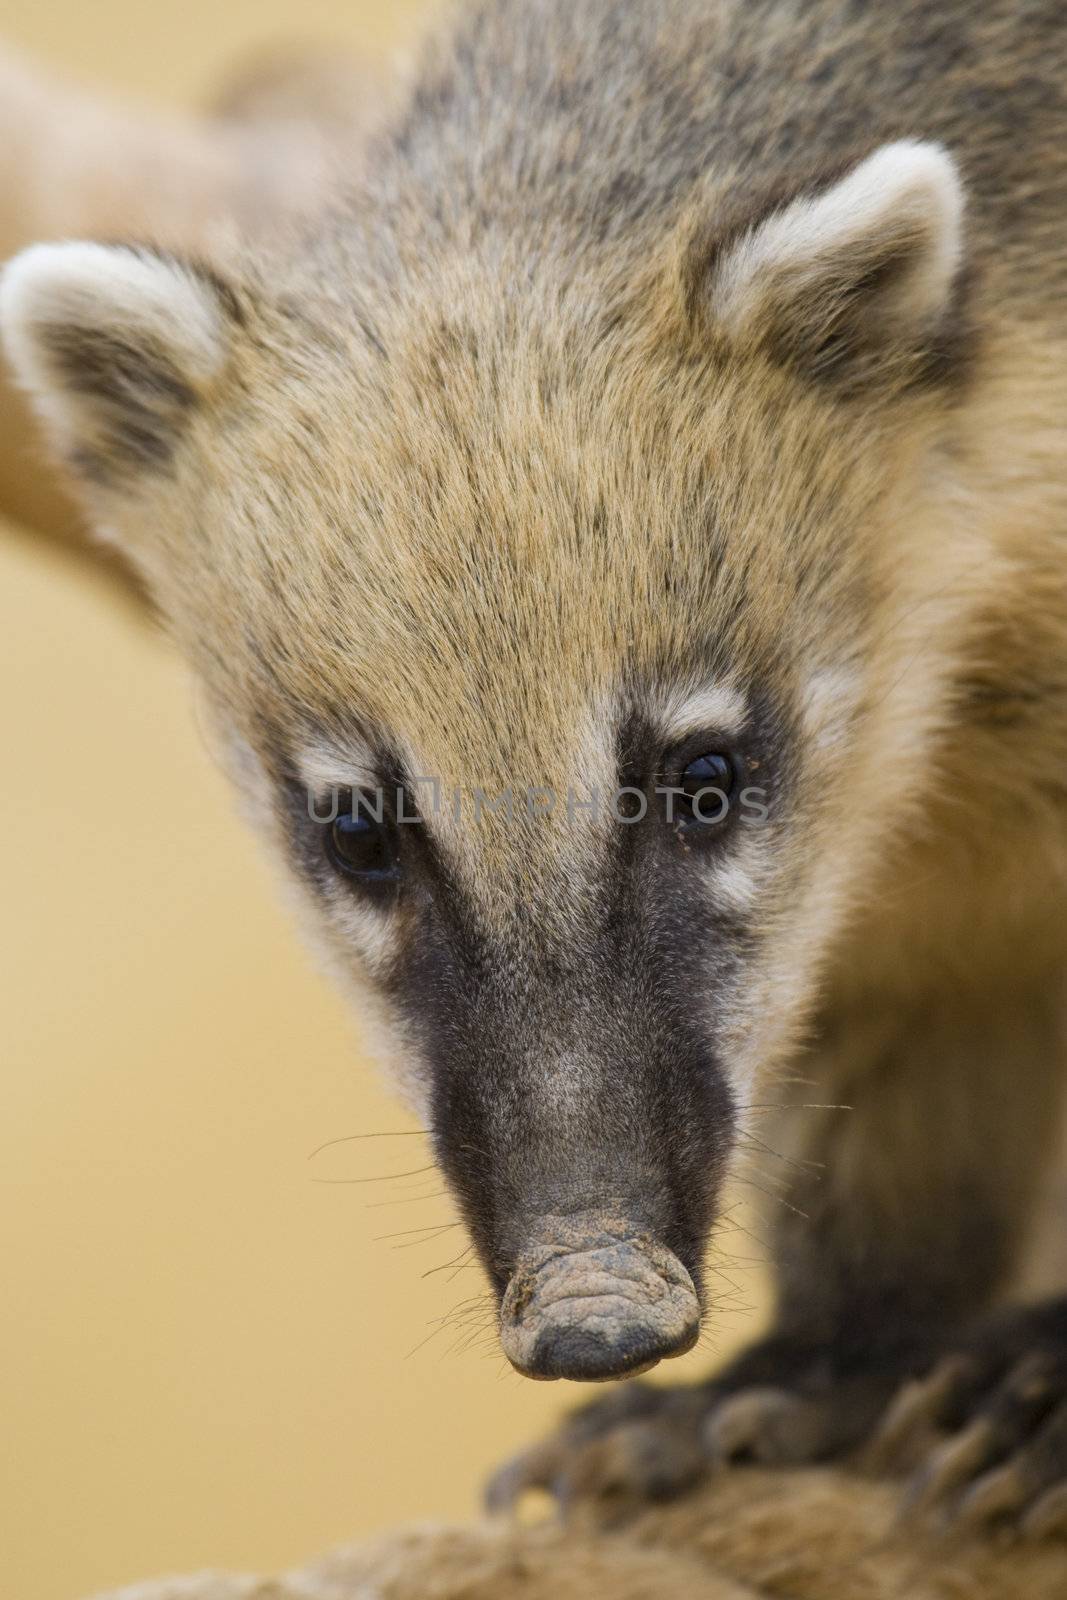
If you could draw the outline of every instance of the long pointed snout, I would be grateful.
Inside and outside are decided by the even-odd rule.
[[[596,1381],[629,1377],[692,1348],[701,1322],[701,1267],[732,1142],[734,1118],[730,1085],[712,1046],[688,1019],[691,997],[641,933],[638,908],[579,905],[563,881],[564,925],[536,904],[506,943],[473,947],[449,984],[434,966],[430,985],[441,1017],[429,1040],[435,1045],[432,1117],[435,1149],[498,1301],[500,1343],[513,1368],[528,1377]],[[583,960],[575,960],[576,928],[584,929]]]
[[[600,1211],[540,1218],[532,1241],[519,1257],[502,1300],[500,1319],[501,1344],[512,1365],[523,1375],[541,1379],[607,1380],[631,1376],[649,1369],[661,1359],[681,1355],[692,1347],[699,1333],[700,1305],[691,1275],[671,1250],[622,1219]]]

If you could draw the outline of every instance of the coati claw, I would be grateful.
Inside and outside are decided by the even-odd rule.
[[[551,1439],[530,1450],[522,1452],[501,1465],[492,1475],[486,1486],[484,1497],[485,1509],[491,1514],[507,1513],[514,1508],[525,1492],[538,1489],[550,1490],[558,1475],[562,1463],[560,1452],[553,1448],[555,1441]]]
[[[658,1388],[631,1381],[619,1387],[617,1392],[576,1412],[546,1441],[505,1464],[490,1480],[486,1493],[486,1508],[496,1513],[509,1511],[528,1490],[549,1491],[565,1515],[580,1503],[604,1526],[623,1520],[646,1502],[668,1500],[699,1481],[710,1464],[701,1433],[707,1403],[702,1390],[695,1388]]]
[[[962,1355],[942,1359],[932,1371],[904,1383],[886,1411],[870,1441],[864,1447],[858,1464],[871,1476],[898,1474],[922,1461],[942,1436],[935,1420],[946,1404],[949,1395],[963,1375],[965,1364]]]
[[[744,1391],[729,1397],[713,1409],[704,1427],[704,1443],[710,1460],[715,1463],[742,1462],[782,1465],[820,1459],[825,1454],[834,1425],[826,1407],[818,1401],[782,1389],[759,1388]]]
[[[1060,1302],[1003,1313],[986,1324],[968,1343],[966,1349],[944,1358],[924,1380],[908,1386],[891,1406],[863,1462],[870,1470],[911,1472],[901,1511],[902,1519],[934,1519],[965,1530],[1008,1528],[1027,1538],[1067,1532],[1067,1305]]]

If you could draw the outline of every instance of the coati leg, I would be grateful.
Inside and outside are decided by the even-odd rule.
[[[554,1437],[499,1472],[489,1488],[490,1505],[500,1507],[529,1485],[548,1488],[563,1502],[594,1499],[608,1519],[644,1500],[671,1497],[723,1460],[789,1464],[853,1454],[864,1445],[878,1470],[915,1470],[908,1503],[924,1508],[948,1496],[961,1513],[1049,1518],[1067,1496],[1067,1302],[1007,1312],[975,1324],[1008,1282],[1023,1241],[1056,1127],[1063,1046],[1061,985],[1050,982],[1006,991],[930,994],[924,1003],[859,1007],[826,1023],[805,1074],[818,1062],[821,1092],[852,1109],[793,1114],[804,1130],[788,1150],[795,1178],[774,1226],[778,1313],[773,1331],[705,1385],[672,1389],[632,1383],[575,1414]]]

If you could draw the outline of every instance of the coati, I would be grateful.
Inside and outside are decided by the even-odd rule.
[[[784,1120],[790,1190],[774,1221],[778,1315],[773,1332],[702,1388],[617,1390],[496,1480],[497,1504],[529,1483],[664,1496],[724,1456],[793,1462],[842,1454],[919,1410],[946,1431],[913,1492],[971,1517],[1050,1527],[1067,1505],[1067,1301],[990,1312],[1010,1282],[1055,1125],[1063,1069],[1067,848],[1067,22],[1058,2],[921,0],[478,0],[450,23],[333,202],[282,237],[207,263],[135,243],[39,245],[13,259],[0,286],[3,340],[100,528],[142,572],[204,685],[253,825],[282,857],[330,961],[389,1039],[402,1089],[422,1111],[499,1303],[502,1347],[522,1373],[592,1380],[632,1375],[693,1345],[710,1292],[701,1269],[724,1178],[760,1107],[803,1075],[813,1108]]]

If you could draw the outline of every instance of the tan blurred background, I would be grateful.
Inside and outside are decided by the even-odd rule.
[[[7,1600],[69,1600],[134,1577],[209,1565],[268,1570],[400,1520],[470,1515],[485,1471],[579,1396],[568,1386],[525,1384],[506,1369],[478,1303],[478,1272],[440,1270],[467,1246],[460,1228],[408,1232],[454,1221],[434,1172],[389,1180],[427,1162],[422,1137],[364,1138],[310,1154],[338,1136],[409,1128],[362,1055],[355,1025],[306,959],[198,734],[194,695],[168,647],[94,576],[47,545],[0,527],[0,685],[4,762],[0,799],[2,1058],[0,1122],[0,1594]],[[121,0],[2,1],[0,39],[102,87],[176,105],[202,97],[249,48],[281,37],[339,39],[381,56],[415,27],[418,0],[188,0],[176,7]],[[716,1325],[720,1353],[745,1330],[741,1313]],[[672,1379],[707,1365],[706,1349],[670,1370]]]

